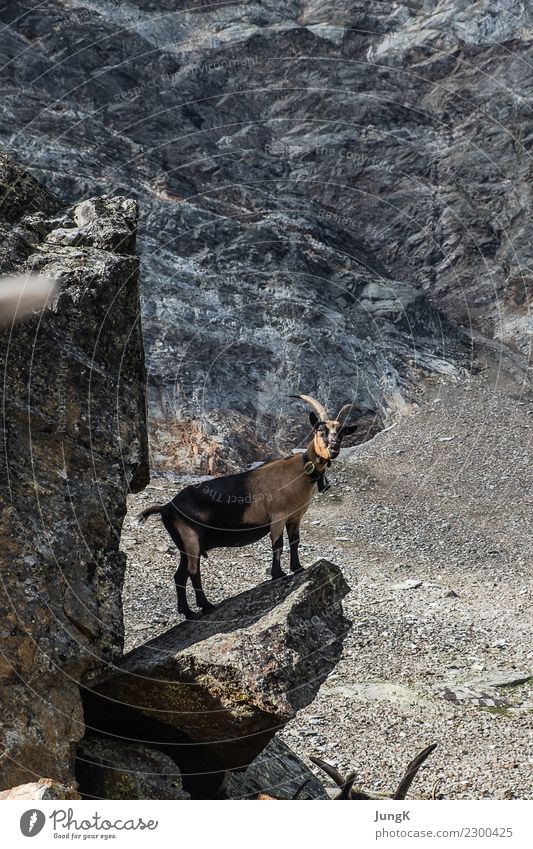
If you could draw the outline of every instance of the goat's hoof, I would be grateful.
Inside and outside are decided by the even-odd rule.
[[[200,614],[195,612],[190,609],[188,609],[184,611],[178,611],[179,615],[180,615],[184,616],[186,620],[193,620],[199,618]]]
[[[271,579],[274,581],[288,576],[286,574],[283,570],[281,570],[275,574],[272,574]]]
[[[204,615],[212,612],[216,610],[216,605],[215,605],[211,603],[207,603],[202,606],[201,610],[201,614]]]
[[[300,565],[299,567],[295,568],[291,568],[291,572],[294,574],[298,574],[304,571],[304,567]]]

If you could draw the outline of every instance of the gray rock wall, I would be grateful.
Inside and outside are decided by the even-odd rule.
[[[142,199],[143,311],[149,371],[149,404],[154,464],[163,469],[213,472],[285,450],[305,434],[305,425],[285,397],[291,391],[315,393],[335,406],[353,398],[380,410],[380,419],[400,415],[413,396],[418,378],[428,371],[454,373],[470,361],[445,315],[525,353],[529,345],[532,248],[529,185],[531,177],[531,7],[524,0],[421,2],[285,2],[191,8],[187,3],[50,0],[33,12],[17,1],[2,5],[4,72],[0,87],[1,139],[49,183],[76,200],[111,190]]]
[[[47,311],[0,333],[0,359],[3,365],[2,429],[3,440],[0,481],[0,715],[0,789],[37,780],[42,776],[71,786],[74,743],[83,736],[84,727],[78,683],[87,682],[122,652],[123,636],[121,593],[126,557],[118,548],[127,492],[142,489],[148,481],[148,457],[145,412],[145,371],[139,315],[138,260],[133,253],[137,215],[136,202],[125,198],[101,198],[66,210],[12,162],[0,154],[0,273],[32,269],[57,278],[60,290]]]

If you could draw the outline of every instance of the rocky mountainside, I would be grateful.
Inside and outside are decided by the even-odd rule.
[[[24,0],[6,0],[1,8],[3,69],[0,85],[0,141],[42,179],[74,201],[109,190],[141,200],[140,242],[143,266],[143,313],[149,376],[149,405],[153,462],[161,469],[212,472],[283,450],[305,434],[285,396],[292,391],[310,392],[336,405],[355,398],[377,412],[375,427],[398,416],[411,400],[418,377],[428,371],[453,373],[469,363],[463,333],[450,324],[449,318],[527,354],[529,343],[532,245],[529,189],[532,142],[531,6],[523,0],[317,3],[310,0],[200,6],[164,0],[48,0],[37,5]]]

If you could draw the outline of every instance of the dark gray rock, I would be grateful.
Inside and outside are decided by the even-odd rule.
[[[320,782],[311,771],[281,739],[274,737],[266,747],[249,766],[244,772],[233,771],[226,776],[224,791],[229,799],[255,798],[260,792],[281,800],[289,800],[295,798],[303,800],[316,799],[329,799],[328,793]]]
[[[176,764],[166,755],[146,745],[87,735],[78,747],[76,769],[80,792],[84,797],[110,799],[190,799],[189,795],[183,790],[180,771]]]
[[[0,95],[3,111],[0,136],[36,172],[75,201],[111,191],[142,199],[143,313],[149,370],[149,407],[155,466],[211,473],[286,450],[305,436],[305,423],[285,396],[297,390],[317,395],[335,406],[354,398],[378,410],[376,427],[410,410],[419,377],[429,372],[457,375],[466,364],[462,335],[441,315],[495,338],[522,352],[529,350],[532,244],[529,190],[531,135],[531,7],[522,0],[432,3],[304,2],[197,8],[158,0],[125,4],[104,0],[80,6],[78,0],[51,0],[37,9],[11,0],[2,5],[4,66]]]
[[[5,377],[3,382],[4,436],[0,491],[0,619],[1,627],[0,688],[1,718],[0,788],[9,788],[40,774],[67,785],[72,784],[72,743],[84,735],[84,726],[78,684],[90,681],[93,675],[122,654],[123,638],[121,593],[126,557],[118,548],[128,492],[141,490],[149,479],[144,396],[145,372],[139,319],[138,260],[132,253],[137,211],[136,202],[127,198],[101,198],[68,211],[4,156],[0,156],[0,227],[8,248],[0,257],[0,272],[32,270],[58,280],[58,291],[49,310],[0,333],[0,351]]]
[[[341,601],[349,590],[339,568],[322,559],[301,574],[274,582],[270,581],[221,603],[214,612],[197,620],[184,622],[127,654],[115,671],[93,689],[91,700],[91,725],[95,728],[98,715],[105,718],[111,699],[114,712],[118,703],[140,716],[145,740],[147,722],[164,730],[157,737],[162,741],[165,729],[184,736],[222,769],[245,768],[261,751],[278,730],[313,700],[320,686],[337,663],[349,622],[343,618]],[[99,709],[94,699],[101,701]]]

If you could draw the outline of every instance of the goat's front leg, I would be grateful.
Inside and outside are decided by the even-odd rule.
[[[273,556],[271,575],[273,580],[286,576],[281,567],[281,558],[283,550],[283,542],[284,522],[276,522],[271,524],[270,532],[270,536],[272,544]]]
[[[300,541],[299,528],[300,523],[299,520],[287,522],[286,527],[289,541],[290,551],[290,568],[292,572],[300,572],[303,568],[300,562],[299,557],[298,549]]]

